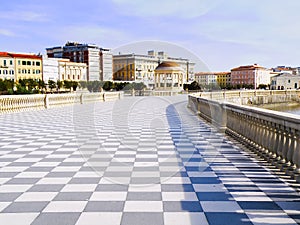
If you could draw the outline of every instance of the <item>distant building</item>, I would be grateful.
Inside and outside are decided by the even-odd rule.
[[[197,83],[204,86],[213,85],[217,85],[221,87],[225,87],[231,83],[231,73],[229,72],[199,72],[195,73],[195,81],[199,82]]]
[[[208,72],[199,72],[195,73],[195,80],[199,85],[204,86],[213,85],[217,85],[217,77],[216,73]]]
[[[278,90],[295,89],[299,89],[300,85],[300,75],[296,75],[289,73],[283,73],[276,75],[271,78],[271,89],[274,90]]]
[[[254,88],[257,88],[260,84],[269,85],[270,83],[271,73],[272,71],[259,65],[255,64],[252,65],[242,66],[235,68],[231,69],[231,83],[233,86],[240,85],[253,85]]]
[[[155,75],[154,74],[155,86],[155,90],[181,90],[183,89],[184,79],[184,71],[177,62],[162,62],[156,67],[154,71]]]
[[[105,81],[112,81],[113,79],[113,64],[112,66],[113,58],[112,53],[110,49],[108,49],[100,48],[100,80]]]
[[[32,54],[18,53],[0,52],[0,79],[14,79],[16,82],[20,79],[32,79],[41,80],[42,78],[42,57],[37,55]]]
[[[48,57],[51,58],[65,58],[70,60],[71,62],[86,63],[87,67],[87,73],[86,80],[90,81],[99,80],[112,80],[112,69],[112,58],[108,49],[100,49],[97,45],[89,44],[82,44],[74,42],[68,42],[62,47],[55,47],[46,49]]]
[[[43,76],[44,80],[46,83],[50,80],[56,81],[59,80],[63,81],[64,80],[68,80],[77,81],[86,80],[87,69],[87,65],[84,63],[78,63],[72,62],[68,59],[56,58],[52,58],[44,57],[43,60]]]
[[[274,68],[272,68],[273,73],[274,72],[283,73],[287,73],[294,74],[294,75],[298,74],[298,68],[295,68],[287,66],[278,66]]]
[[[170,62],[174,62],[178,64],[182,68],[184,75],[184,84],[193,81],[194,77],[194,68],[195,64],[188,59],[169,57],[164,51],[157,52],[150,50],[147,55],[137,54],[131,53],[133,54],[125,54],[113,55],[113,79],[116,80],[127,81],[142,82],[146,84],[150,88],[155,88],[154,73],[155,68],[161,63],[165,61]]]
[[[13,57],[7,52],[0,52],[0,79],[5,80],[3,79],[7,79],[11,80],[15,79],[15,61]]]

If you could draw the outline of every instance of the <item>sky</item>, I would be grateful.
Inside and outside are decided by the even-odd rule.
[[[65,0],[53,0],[49,1],[33,0],[11,0],[1,2],[0,15],[0,51],[17,52],[45,53],[45,48],[64,45],[68,40],[83,43],[92,43],[104,48],[109,48],[116,52],[121,48],[123,53],[132,53],[137,51],[146,54],[150,46],[145,46],[145,49],[123,48],[126,46],[147,41],[169,43],[174,46],[184,49],[204,63],[210,71],[228,71],[232,68],[242,65],[257,63],[268,68],[280,65],[293,66],[300,66],[300,0],[159,0],[87,0],[83,1]],[[173,56],[171,51],[168,55]]]

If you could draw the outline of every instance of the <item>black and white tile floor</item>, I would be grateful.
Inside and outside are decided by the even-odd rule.
[[[190,112],[186,107],[186,96],[174,97],[146,97],[126,98],[120,101],[70,106],[45,110],[0,115],[1,132],[0,151],[0,224],[33,225],[100,225],[113,225],[117,224],[130,225],[158,225],[163,224],[168,225],[209,224],[214,225],[273,224],[290,225],[300,223],[300,198],[298,192],[221,134],[217,133],[206,123]]]

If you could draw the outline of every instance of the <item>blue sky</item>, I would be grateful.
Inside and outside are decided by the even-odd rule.
[[[102,47],[114,49],[129,43],[151,40],[167,42],[180,46],[197,55],[208,67],[212,71],[226,71],[240,65],[257,63],[267,67],[282,65],[300,66],[300,0],[160,0],[87,0],[83,1],[65,0],[53,0],[49,1],[33,0],[11,0],[1,2],[0,15],[0,51],[44,53],[46,47],[65,45],[65,41],[76,41],[86,43],[95,43]]]

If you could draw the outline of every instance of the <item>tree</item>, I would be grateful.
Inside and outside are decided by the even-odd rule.
[[[49,80],[48,82],[48,86],[52,92],[52,89],[56,88],[57,86],[56,82],[52,80]]]
[[[63,82],[64,84],[63,85],[65,88],[70,90],[71,92],[72,85],[72,81],[64,80]]]
[[[58,79],[56,83],[57,85],[57,89],[58,91],[62,88],[63,84],[63,82],[59,80]]]
[[[87,81],[79,81],[80,87],[83,89],[87,88]]]
[[[109,81],[106,81],[103,86],[102,88],[107,91],[109,91],[114,88],[114,86],[113,82]]]
[[[78,86],[78,82],[74,81],[71,81],[71,85],[73,89],[73,91],[77,91],[76,90]]]

